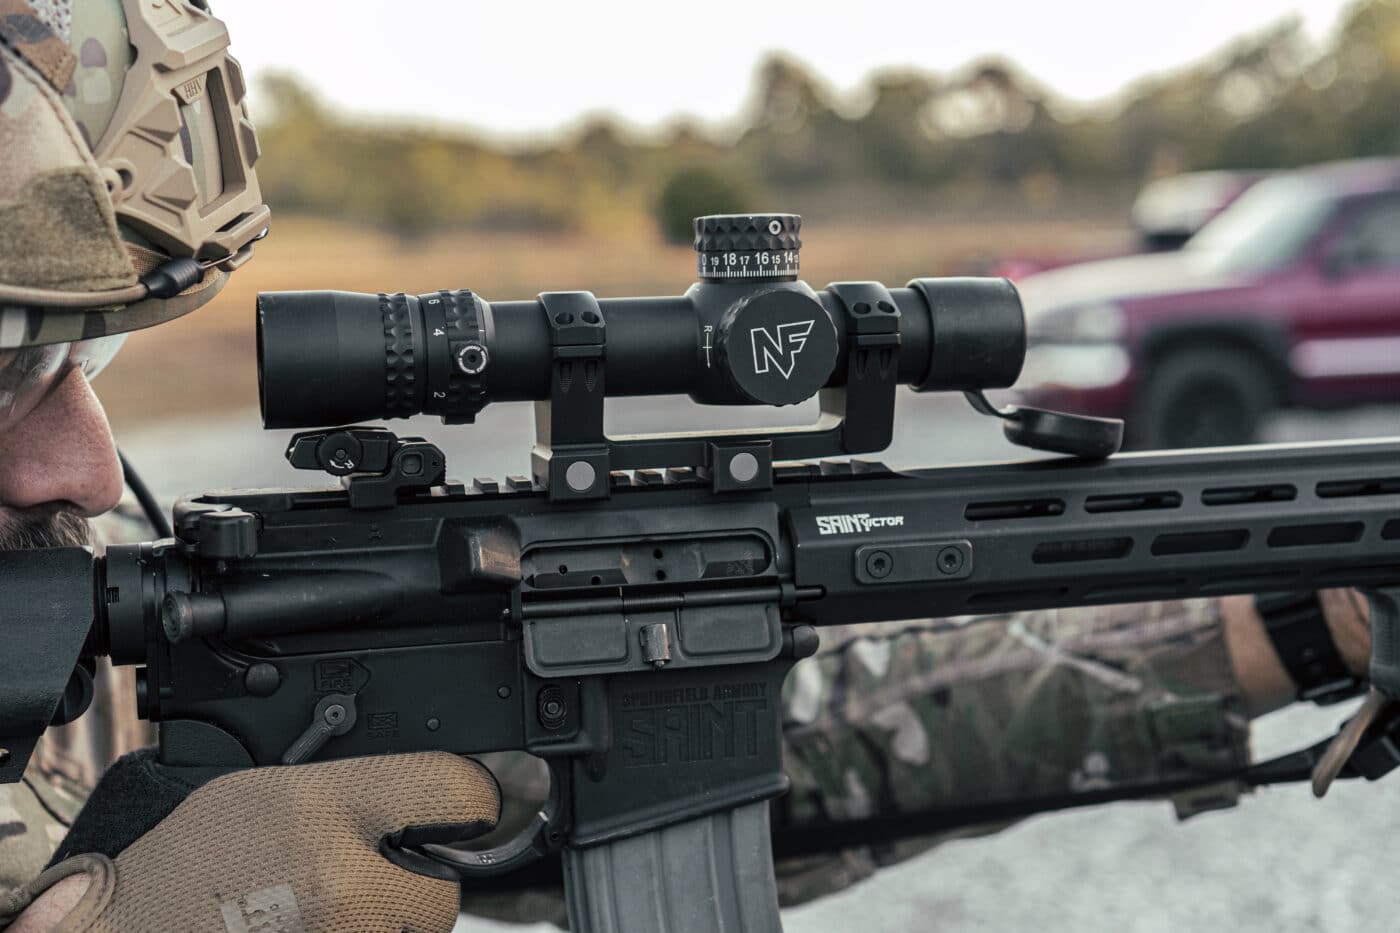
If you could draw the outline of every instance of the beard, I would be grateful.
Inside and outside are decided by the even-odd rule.
[[[0,510],[0,551],[76,546],[85,546],[91,543],[92,538],[90,525],[85,519],[67,510],[35,509],[16,511]]]

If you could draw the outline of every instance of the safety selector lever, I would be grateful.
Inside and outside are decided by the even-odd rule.
[[[332,738],[348,733],[358,720],[354,694],[332,693],[326,695],[317,703],[311,722],[306,729],[283,754],[281,761],[285,766],[305,763]]]

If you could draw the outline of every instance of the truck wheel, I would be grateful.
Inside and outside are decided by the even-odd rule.
[[[1134,417],[1126,426],[1135,449],[1165,449],[1247,444],[1256,442],[1263,417],[1277,406],[1277,394],[1272,378],[1255,356],[1237,350],[1204,348],[1174,352],[1159,363],[1147,380]]]

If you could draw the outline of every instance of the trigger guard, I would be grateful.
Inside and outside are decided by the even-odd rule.
[[[454,870],[463,878],[488,878],[508,874],[543,857],[551,851],[549,843],[549,815],[543,810],[535,816],[527,829],[503,845],[480,851],[464,850],[438,844],[425,844],[420,847],[429,858]]]
[[[419,847],[427,857],[456,871],[462,879],[497,877],[511,873],[558,850],[562,844],[559,815],[561,811],[560,776],[552,766],[549,796],[526,829],[503,844],[486,850],[468,850],[440,844],[424,844]]]

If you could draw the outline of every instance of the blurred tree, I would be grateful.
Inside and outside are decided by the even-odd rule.
[[[710,167],[692,166],[680,169],[672,175],[663,188],[657,202],[656,221],[666,241],[677,244],[687,244],[693,241],[693,218],[708,214],[739,213],[756,210],[752,196],[745,185],[735,176]]]
[[[938,157],[937,143],[942,131],[932,120],[929,110],[941,85],[935,77],[912,70],[893,70],[877,74],[872,81],[873,100],[869,109],[856,123],[856,132],[861,142],[866,171],[879,180],[899,184],[935,182],[944,168]]]
[[[842,101],[803,63],[771,54],[756,69],[751,97],[738,120],[717,132],[680,118],[663,133],[637,138],[606,116],[587,117],[566,135],[527,146],[501,144],[460,132],[360,121],[335,112],[288,74],[263,76],[253,103],[264,144],[259,173],[266,197],[278,210],[328,215],[386,227],[407,238],[449,226],[502,230],[570,230],[589,224],[612,230],[648,230],[647,216],[672,240],[689,240],[691,216],[779,202],[800,204],[809,213],[882,209],[921,211],[933,204],[1053,207],[1085,193],[1127,192],[1154,175],[1199,169],[1284,167],[1333,158],[1400,153],[1400,0],[1356,0],[1324,45],[1312,44],[1295,17],[1231,42],[1211,56],[1178,70],[1138,81],[1105,105],[1073,106],[1057,100],[1009,61],[989,59],[943,76],[909,67],[874,73],[857,97]]]
[[[807,187],[829,183],[858,173],[859,147],[852,125],[838,114],[817,78],[804,66],[782,55],[772,55],[760,64],[755,80],[755,90],[748,116],[748,128],[736,146],[742,156],[768,184]]]

